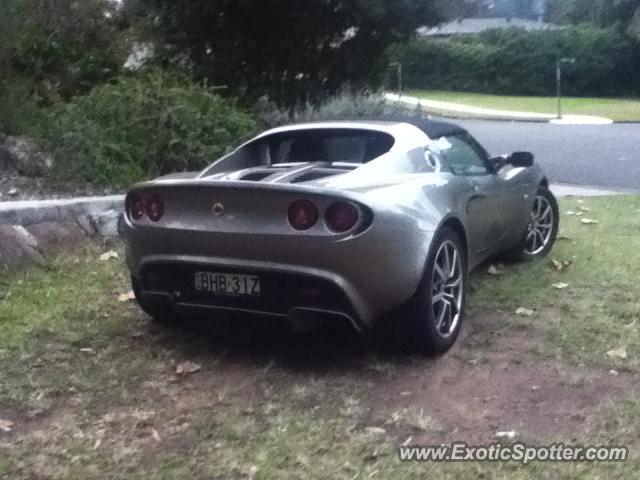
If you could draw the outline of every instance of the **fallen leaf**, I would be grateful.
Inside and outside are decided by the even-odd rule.
[[[577,213],[573,211],[566,211],[566,215],[571,216],[573,216]]]
[[[121,294],[118,297],[118,301],[121,302],[125,302],[130,301],[135,299],[135,295],[133,291],[129,291],[129,292]]]
[[[102,261],[107,261],[111,259],[118,258],[119,258],[119,256],[117,252],[113,250],[110,250],[100,255],[99,258]]]
[[[616,359],[626,359],[628,355],[627,356],[627,351],[625,347],[619,347],[621,348],[613,349],[611,350],[606,353],[608,357]]]
[[[0,419],[0,431],[5,432],[9,432],[11,431],[14,424],[13,422],[8,420]]]
[[[374,462],[378,458],[379,454],[378,450],[374,450],[371,454],[366,455],[363,460],[365,463]]]
[[[534,391],[538,391],[540,388],[541,387],[537,385],[533,385],[532,387],[531,385],[531,390]]]
[[[504,265],[501,263],[497,263],[499,264],[494,264],[490,265],[487,271],[488,274],[496,276],[501,275],[505,273]]]
[[[382,434],[386,433],[386,430],[384,428],[378,427],[366,427],[365,429],[368,433],[375,434]]]
[[[514,431],[497,431],[495,435],[496,438],[507,438],[512,439],[516,436],[516,432]]]
[[[614,376],[618,376],[619,374],[618,370],[612,369],[608,371],[610,372],[609,373]]]
[[[536,313],[535,312],[534,310],[522,307],[521,307],[516,310],[516,315],[527,316],[532,316]]]
[[[94,350],[92,348],[88,347],[83,347],[85,348],[80,348],[80,351],[84,353],[94,353]]]
[[[161,439],[160,435],[156,429],[152,429],[152,435],[154,439],[156,442],[160,442],[161,440]]]
[[[412,392],[410,391],[402,391],[401,393],[400,391],[400,396],[410,396]]]
[[[186,361],[177,365],[176,369],[176,373],[179,375],[190,374],[198,372],[201,368],[201,365],[191,361]]]
[[[576,212],[575,215],[576,216],[580,217],[584,215],[584,212],[580,211],[578,212]]]
[[[555,270],[559,272],[563,272],[565,270],[570,266],[572,262],[570,260],[560,261],[552,258],[551,262]]]
[[[412,436],[408,436],[405,440],[401,445],[402,446],[406,446],[410,444],[413,438]]]
[[[590,212],[591,210],[590,208],[583,206],[579,206],[578,209],[583,212]]]
[[[561,241],[570,241],[573,239],[565,235],[558,235],[556,238],[556,240]]]
[[[588,225],[589,224],[597,224],[600,222],[594,219],[588,218],[583,218],[582,220],[581,218],[581,223],[584,224]]]
[[[565,289],[569,287],[569,284],[560,282],[556,283],[553,283],[552,286],[557,289],[562,290],[560,289]]]

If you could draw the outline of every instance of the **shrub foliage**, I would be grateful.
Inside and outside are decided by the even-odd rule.
[[[117,187],[124,187],[135,181],[171,172],[199,169],[215,158],[225,153],[231,145],[251,133],[255,127],[253,119],[230,103],[217,95],[204,85],[197,84],[181,74],[158,71],[151,71],[132,76],[122,77],[116,82],[95,88],[88,95],[77,97],[67,103],[60,103],[51,109],[44,137],[55,158],[53,175],[62,179],[76,179]]]
[[[402,62],[405,68],[405,83],[410,88],[442,89],[502,94],[531,95],[553,95],[555,91],[555,65],[557,58],[570,57],[577,59],[575,65],[565,65],[565,94],[579,96],[606,96],[640,94],[640,84],[634,80],[640,72],[640,55],[630,55],[634,51],[640,53],[640,46],[615,29],[606,29],[589,26],[579,26],[544,32],[527,32],[520,29],[492,30],[473,36],[454,37],[447,39],[416,39],[406,45],[394,47],[390,53],[393,58]]]

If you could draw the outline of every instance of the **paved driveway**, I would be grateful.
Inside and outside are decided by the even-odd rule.
[[[552,124],[469,120],[454,121],[468,129],[493,155],[519,150],[527,150],[532,151],[549,176],[552,182],[594,186],[605,188],[618,189],[640,190],[640,124],[619,124],[595,126],[561,125]]]

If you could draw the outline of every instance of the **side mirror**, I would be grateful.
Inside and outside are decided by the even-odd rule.
[[[491,157],[489,160],[490,167],[493,173],[497,173],[498,172],[507,164],[507,160],[508,156],[506,155],[501,155],[499,156]]]
[[[530,152],[518,151],[520,152],[514,152],[507,157],[506,163],[513,165],[515,167],[531,167],[534,163],[534,155]]]
[[[489,161],[490,166],[493,172],[496,173],[502,169],[506,164],[516,167],[529,167],[533,165],[534,161],[534,155],[529,152],[514,152],[507,155],[502,155],[490,158]]]

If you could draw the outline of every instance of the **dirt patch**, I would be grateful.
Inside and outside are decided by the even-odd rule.
[[[587,435],[597,434],[602,424],[602,411],[613,406],[614,401],[632,397],[640,391],[640,382],[631,374],[570,366],[557,360],[541,361],[527,354],[537,343],[545,340],[538,331],[512,331],[503,335],[495,335],[490,345],[478,345],[478,337],[487,326],[501,321],[500,316],[481,315],[469,318],[467,324],[471,324],[450,353],[433,362],[409,367],[398,373],[398,377],[376,385],[376,400],[372,406],[372,412],[396,411],[407,412],[399,423],[406,428],[396,428],[398,435],[411,435],[416,442],[437,442],[457,440],[480,443],[495,440],[497,432],[516,431],[517,438],[529,441],[546,441],[558,438],[577,440]]]
[[[0,450],[18,448],[23,452],[37,451],[19,471],[61,478],[68,476],[74,461],[98,472],[117,467],[132,471],[152,466],[171,456],[189,456],[204,444],[215,451],[230,442],[244,445],[252,435],[289,428],[301,414],[315,427],[339,419],[350,428],[329,433],[342,439],[346,435],[371,435],[386,443],[399,444],[411,437],[411,443],[439,443],[463,440],[470,443],[492,442],[497,431],[516,431],[518,439],[538,443],[554,440],[583,442],[585,438],[601,438],[603,421],[619,401],[639,394],[640,382],[632,375],[570,366],[558,360],[541,361],[531,350],[545,338],[540,331],[514,327],[509,318],[495,313],[468,316],[462,335],[453,351],[437,359],[390,355],[374,341],[355,336],[349,329],[336,326],[309,336],[297,336],[280,324],[232,319],[228,322],[163,326],[141,320],[109,347],[110,355],[126,357],[139,354],[147,360],[142,371],[127,370],[127,364],[111,363],[124,387],[63,392],[45,412],[4,411],[15,424],[14,431],[0,438]],[[202,367],[193,374],[179,375],[175,367],[188,359]],[[94,355],[103,355],[96,347]]]

